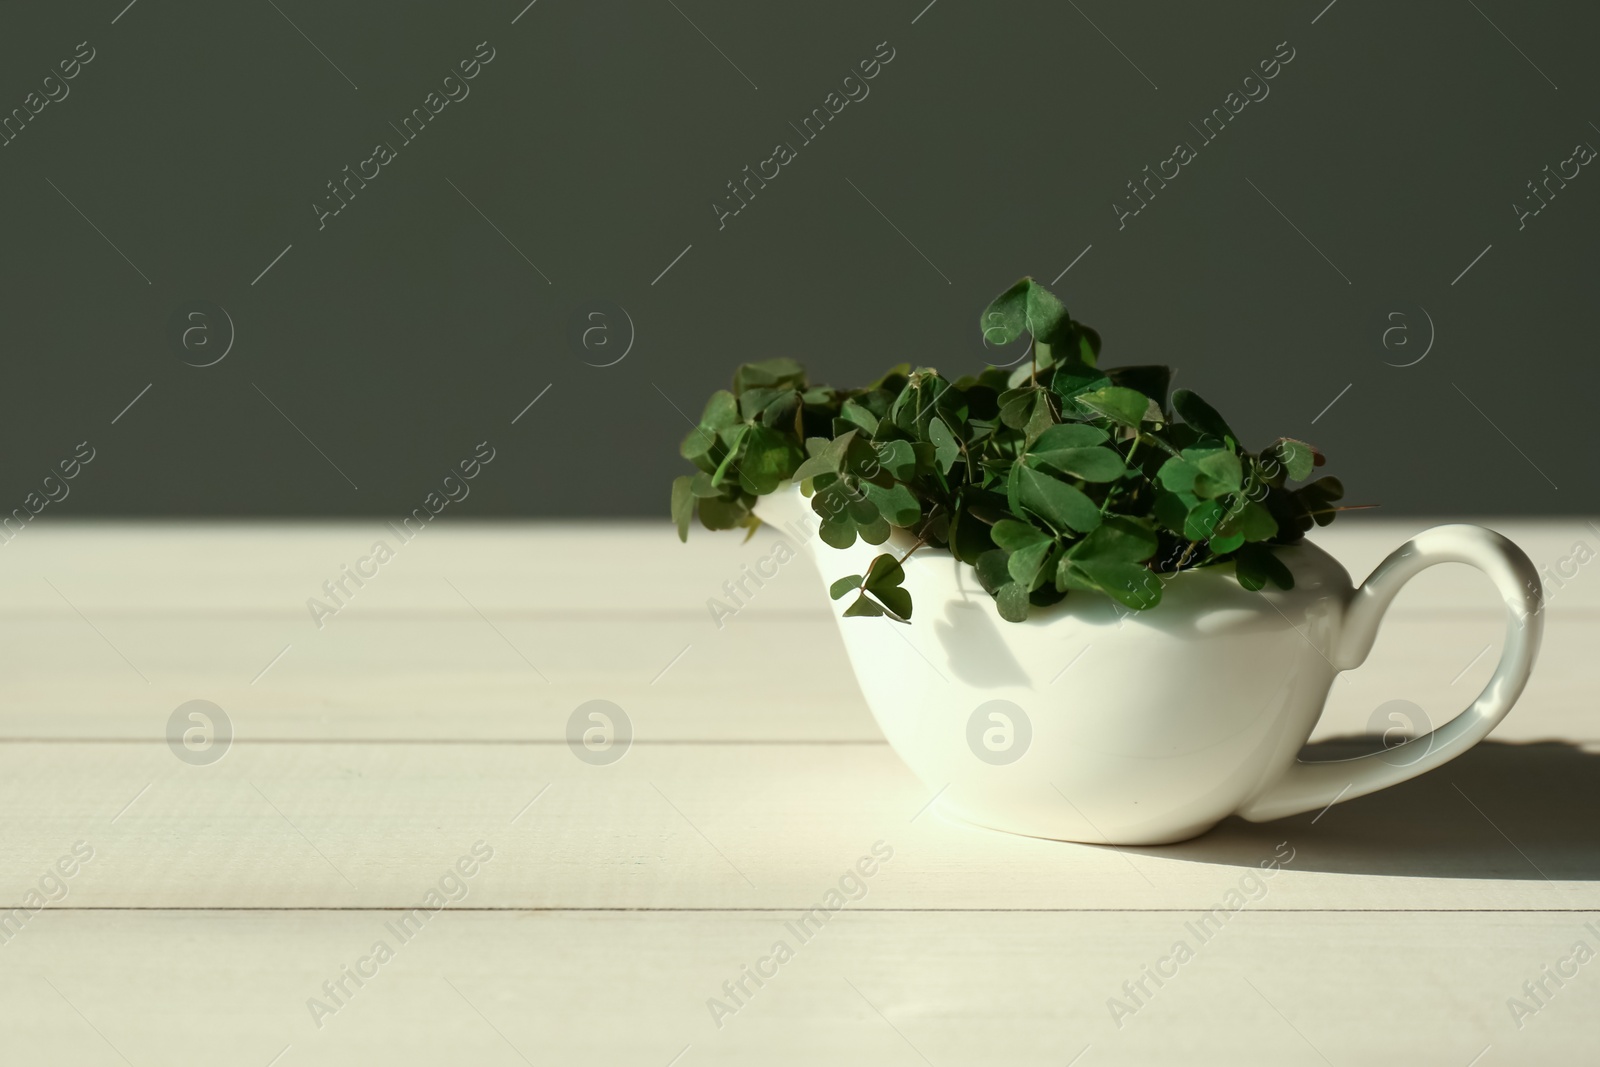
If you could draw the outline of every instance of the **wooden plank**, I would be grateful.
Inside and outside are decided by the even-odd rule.
[[[452,617],[336,618],[320,632],[306,624],[259,619],[113,616],[92,622],[74,616],[0,622],[0,671],[7,699],[0,706],[0,738],[158,738],[179,703],[207,699],[227,710],[240,737],[254,739],[561,740],[574,709],[590,699],[611,700],[631,716],[636,736],[647,740],[874,741],[881,737],[862,700],[833,621],[820,612],[801,618],[771,615],[735,618],[719,631],[704,617],[677,621]],[[1397,609],[1386,624],[1367,666],[1339,678],[1317,737],[1390,729],[1390,712],[1437,725],[1464,708],[1487,680],[1499,655],[1504,621],[1493,614],[1420,612]],[[1552,615],[1532,686],[1495,736],[1509,740],[1600,737],[1592,706],[1590,651],[1600,639],[1600,622],[1569,615]],[[1040,679],[1054,678],[1078,650],[1068,649],[1059,663],[1029,665]],[[1070,698],[1069,675],[1041,688],[1043,701]],[[913,642],[933,640],[933,630],[913,626],[906,635]]]
[[[702,618],[689,623],[580,619],[557,622],[467,617],[335,620],[322,631],[270,621],[165,616],[153,619],[113,618],[90,625],[78,617],[0,624],[0,667],[8,697],[0,711],[0,737],[160,738],[175,707],[191,699],[207,699],[227,710],[238,736],[261,739],[563,739],[575,708],[589,700],[608,699],[626,710],[638,736],[651,739],[874,740],[879,736],[862,701],[831,618],[745,620],[719,631]],[[790,656],[815,657],[805,685],[774,685],[774,664]]]
[[[877,840],[897,850],[863,907],[958,909],[1207,908],[1233,882],[1286,848],[1292,855],[1265,906],[1277,909],[1362,908],[1600,908],[1600,857],[1593,848],[1592,814],[1600,805],[1597,750],[1567,745],[1481,745],[1439,773],[1326,811],[1262,826],[1232,821],[1197,841],[1162,849],[1116,850],[1020,838],[952,823],[926,808],[936,790],[916,781],[884,745],[636,745],[611,766],[588,766],[563,745],[237,744],[212,766],[186,766],[162,745],[64,743],[0,745],[0,800],[11,819],[0,849],[0,885],[16,896],[80,839],[97,855],[73,880],[64,907],[405,907],[441,868],[479,838],[498,850],[495,862],[473,890],[474,906],[529,908],[800,908]]]
[[[1596,936],[1577,914],[1285,914],[1240,912],[1203,941],[1193,933],[1194,913],[981,913],[960,916],[862,911],[852,904],[802,942],[789,931],[793,913],[438,913],[406,943],[390,932],[396,912],[275,913],[69,912],[51,914],[0,949],[8,1061],[20,1063],[291,1066],[362,1063],[393,1065],[564,1063],[651,1064],[1033,1065],[1164,1064],[1180,1049],[1185,1064],[1508,1063],[1586,1062],[1592,1051],[1600,981],[1590,961],[1517,1024],[1507,1002]],[[780,940],[793,951],[716,1023],[707,1001],[734,1002],[722,988],[768,957]],[[322,987],[359,964],[369,976],[335,1004]],[[1141,980],[1149,996],[1130,996],[1122,984]],[[1159,987],[1146,977],[1147,966],[1169,974]],[[1170,955],[1179,941],[1191,949],[1183,964]],[[391,951],[381,965],[372,953],[380,941]],[[1135,1008],[1114,1017],[1111,998]]]
[[[0,547],[6,564],[0,571],[0,599],[12,617],[72,615],[63,597],[96,621],[122,612],[144,618],[178,610],[218,615],[263,614],[309,623],[308,598],[338,606],[323,589],[385,540],[395,555],[387,563],[363,565],[373,576],[360,586],[346,578],[347,604],[338,618],[422,611],[471,616],[471,604],[497,618],[508,613],[547,618],[655,616],[706,617],[706,602],[773,552],[775,532],[765,529],[747,544],[738,536],[697,530],[683,546],[665,523],[578,524],[441,522],[406,543],[377,521],[364,523],[64,522],[33,526]],[[1582,521],[1484,521],[1521,544],[1534,561],[1561,582],[1549,601],[1553,612],[1600,610],[1600,568],[1573,559],[1577,544],[1600,552],[1600,528]],[[1408,537],[1434,523],[1353,516],[1311,535],[1359,580]],[[809,551],[760,586],[745,580],[750,615],[825,610]],[[1453,564],[1419,576],[1400,603],[1448,609],[1496,607],[1499,602],[1487,583]],[[831,552],[814,540],[810,549]]]

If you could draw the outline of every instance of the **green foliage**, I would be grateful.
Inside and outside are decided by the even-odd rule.
[[[779,358],[738,367],[730,391],[715,392],[679,451],[697,470],[673,481],[671,511],[681,539],[696,514],[707,529],[755,528],[754,501],[792,481],[802,484],[820,521],[820,537],[830,547],[885,543],[898,528],[913,542],[904,553],[876,555],[865,574],[841,578],[829,587],[833,600],[851,598],[843,614],[908,622],[913,612],[902,563],[923,546],[949,551],[972,568],[1002,617],[1012,622],[1069,595],[1104,595],[1135,611],[1157,606],[1165,579],[1180,571],[1229,565],[1244,589],[1291,588],[1294,577],[1274,551],[1335,518],[1344,487],[1332,476],[1302,484],[1324,458],[1308,443],[1283,437],[1259,453],[1245,451],[1223,416],[1192,391],[1169,391],[1171,372],[1161,365],[1099,369],[1100,336],[1071,318],[1059,299],[1026,277],[995,298],[979,320],[985,341],[995,347],[1028,337],[1033,358],[1009,371],[995,367],[952,381],[931,369],[900,365],[863,389],[845,390],[810,385],[800,364]]]

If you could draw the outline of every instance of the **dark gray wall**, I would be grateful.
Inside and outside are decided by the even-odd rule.
[[[86,40],[95,56],[0,152],[5,205],[0,511],[10,512],[86,439],[96,456],[45,515],[392,515],[410,510],[483,440],[497,451],[459,515],[663,517],[685,422],[740,361],[786,353],[837,385],[862,382],[903,359],[959,374],[985,359],[975,322],[986,299],[1025,272],[1054,285],[1077,317],[1103,331],[1108,363],[1168,361],[1254,441],[1300,435],[1327,451],[1353,502],[1379,502],[1392,513],[1576,513],[1593,511],[1593,322],[1600,167],[1566,163],[1579,143],[1599,146],[1594,5],[1449,2],[984,4],[955,0],[780,5],[684,0],[324,4],[298,0],[101,0],[5,10],[0,46],[0,111],[18,107]],[[391,129],[482,42],[495,56],[410,144]],[[791,129],[887,40],[894,58],[811,144]],[[1286,41],[1294,57],[1210,144],[1196,126]],[[720,226],[713,204],[782,140],[798,154],[747,207]],[[1127,185],[1182,142],[1197,155],[1136,217],[1117,218]],[[318,221],[326,183],[368,158],[379,140],[399,147],[340,214]],[[1545,165],[1579,171],[1536,216],[1516,214]],[[609,305],[610,347],[575,344],[574,321]],[[184,349],[169,326],[210,303]]]

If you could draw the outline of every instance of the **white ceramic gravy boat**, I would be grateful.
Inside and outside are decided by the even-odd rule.
[[[1169,843],[1197,836],[1231,814],[1261,822],[1320,808],[1382,789],[1441,765],[1479,741],[1506,715],[1528,680],[1543,631],[1542,598],[1536,567],[1503,536],[1476,525],[1444,525],[1425,531],[1398,548],[1357,589],[1339,562],[1309,542],[1278,552],[1297,581],[1293,590],[1246,591],[1226,568],[1185,572],[1166,579],[1158,607],[1132,612],[1104,597],[1075,594],[1019,624],[1004,622],[971,568],[944,551],[920,551],[905,564],[905,585],[915,601],[912,626],[878,618],[835,618],[863,694],[887,740],[951,815],[988,827],[1043,838],[1128,845]],[[1314,763],[1296,759],[1319,717],[1335,674],[1359,666],[1369,653],[1385,610],[1404,583],[1423,569],[1444,562],[1470,563],[1490,577],[1507,606],[1507,635],[1502,657],[1488,685],[1465,712],[1438,729],[1394,748],[1348,760]],[[824,582],[865,570],[877,554],[911,546],[909,535],[897,530],[888,544],[836,550],[811,538]],[[759,500],[755,511],[768,524],[815,533],[819,520],[796,486]]]

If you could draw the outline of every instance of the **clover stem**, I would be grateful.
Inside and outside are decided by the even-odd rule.
[[[919,533],[916,541],[904,554],[899,561],[901,565],[919,548],[927,544],[925,531],[936,515],[940,505],[936,505],[929,513],[921,528],[923,532]]]
[[[957,436],[956,441],[961,451],[966,468],[969,481],[975,480],[972,464],[972,457],[966,443]]]
[[[1189,541],[1182,555],[1179,559],[1174,569],[1176,571],[1181,571],[1193,553],[1195,549],[1199,547],[1199,542]]]
[[[915,542],[900,558],[896,564],[902,567],[904,563],[917,549],[927,544],[925,535],[919,534]],[[930,512],[923,524],[923,530],[931,522],[938,510],[937,504]],[[857,593],[865,593],[866,581],[866,575],[863,575],[863,580],[857,588]],[[870,566],[868,571],[870,575]]]
[[[911,554],[927,542],[919,538],[900,558],[898,563],[903,566],[904,562],[909,558]]]

